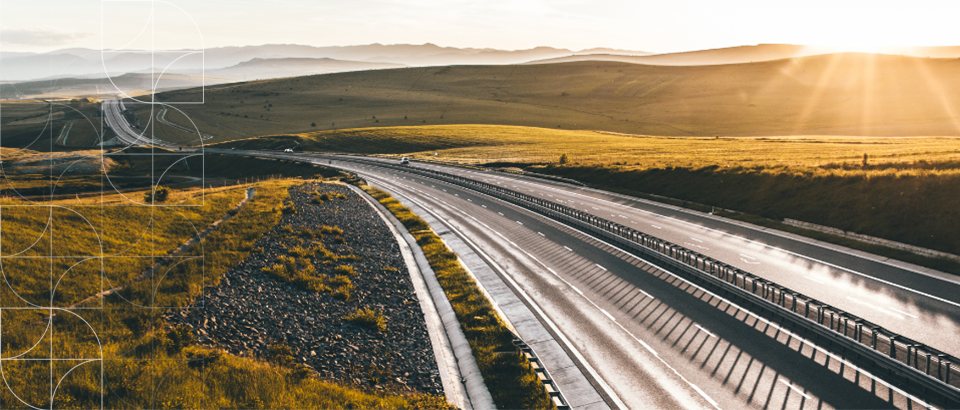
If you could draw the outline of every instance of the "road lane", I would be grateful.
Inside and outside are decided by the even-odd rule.
[[[931,276],[921,269],[914,270],[880,260],[873,260],[871,255],[831,245],[824,246],[811,240],[705,214],[642,200],[630,200],[617,195],[529,177],[430,164],[414,164],[422,167],[465,176],[564,204],[684,246],[752,273],[864,318],[885,328],[956,356],[960,356],[960,339],[953,336],[960,333],[960,279]]]
[[[883,408],[891,406],[870,393],[870,378],[861,375],[857,389],[856,375],[822,353],[710,295],[608,245],[525,211],[433,180],[429,186],[393,173],[356,168],[371,182],[397,194],[415,199],[478,245],[520,285],[566,333],[629,408],[836,408],[859,407]],[[894,404],[905,404],[898,394]]]

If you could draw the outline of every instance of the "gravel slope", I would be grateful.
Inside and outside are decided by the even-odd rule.
[[[207,288],[191,307],[169,314],[168,319],[175,325],[190,326],[202,344],[221,348],[236,355],[265,357],[268,345],[282,343],[291,347],[297,363],[303,363],[317,370],[322,377],[377,389],[388,388],[443,395],[437,367],[420,307],[394,237],[375,211],[353,191],[342,185],[313,183],[291,188],[290,195],[298,213],[284,215],[278,226],[260,238],[252,255],[226,274],[218,287]],[[359,275],[349,277],[354,286],[350,300],[344,301],[325,292],[319,293],[305,290],[261,272],[261,268],[275,264],[278,256],[286,255],[292,235],[283,227],[316,229],[323,225],[336,226],[344,230],[340,244],[333,233],[318,238],[330,251],[340,255],[355,255],[363,258],[358,261],[341,261],[324,264],[321,258],[312,259],[318,274],[335,277],[334,267],[344,264],[352,266]],[[386,331],[378,332],[359,327],[342,319],[359,307],[380,310],[386,318]],[[318,205],[310,203],[312,193],[318,191],[344,194],[347,199],[337,199]]]

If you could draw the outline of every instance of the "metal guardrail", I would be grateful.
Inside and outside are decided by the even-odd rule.
[[[513,343],[530,364],[538,378],[544,386],[547,393],[551,400],[558,410],[572,410],[566,399],[563,395],[545,367],[533,349],[529,346],[518,336],[515,333]]]
[[[960,375],[952,365],[960,360],[953,356],[888,330],[867,320],[745,271],[678,245],[585,212],[513,190],[444,172],[359,158],[349,158],[348,160],[430,177],[493,196],[535,212],[561,221],[615,243],[673,269],[675,273],[754,309],[754,313],[779,322],[781,326],[804,334],[839,351],[849,359],[875,372],[882,372],[885,380],[897,387],[923,395],[928,401],[947,406],[960,406]],[[256,155],[289,160],[289,155],[263,153]],[[249,152],[225,151],[250,156]]]
[[[860,363],[881,375],[900,389],[908,389],[922,395],[932,402],[948,406],[960,406],[960,377],[952,364],[960,363],[960,359],[888,330],[867,320],[755,275],[691,250],[622,225],[573,208],[495,185],[443,172],[356,158],[349,160],[427,176],[490,195],[530,210],[556,219],[599,236],[672,268],[687,279],[716,290],[753,308],[755,313],[778,322],[783,326],[792,330],[798,330]]]

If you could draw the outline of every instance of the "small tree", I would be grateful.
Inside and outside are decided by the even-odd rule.
[[[316,127],[316,123],[314,121],[312,124],[311,122],[311,127]]]
[[[163,202],[167,200],[171,191],[168,187],[160,186],[154,186],[151,190],[145,193],[145,202]]]
[[[868,165],[868,156],[865,152],[863,155],[862,165],[865,169]]]
[[[562,165],[568,164],[570,162],[568,154],[564,153],[560,155],[559,163]]]

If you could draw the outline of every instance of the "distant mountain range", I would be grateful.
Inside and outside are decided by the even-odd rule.
[[[359,63],[391,64],[379,68],[406,66],[516,64],[534,60],[553,58],[585,53],[644,55],[651,53],[624,50],[598,49],[576,51],[546,47],[513,51],[489,49],[442,47],[430,43],[421,45],[386,45],[376,44],[356,46],[318,47],[300,45],[270,45],[214,48],[205,50],[182,50],[160,51],[153,53],[135,50],[101,52],[97,50],[79,48],[65,49],[41,54],[29,53],[0,53],[0,81],[6,82],[73,77],[117,75],[132,72],[161,72],[181,74],[199,74],[201,70],[214,70],[227,68],[256,59],[295,59],[289,62],[302,68],[306,64],[303,59],[327,59],[326,63],[316,63],[328,70],[336,70],[335,65],[343,66],[341,71],[372,68],[367,66],[333,63],[328,60],[340,60]],[[257,78],[256,74],[244,72],[237,79]],[[238,68],[228,72],[237,73],[243,71]],[[249,67],[263,66],[262,62]],[[270,64],[276,69],[277,61]]]
[[[838,50],[830,48],[783,44],[765,44],[675,53],[654,54],[649,52],[600,48],[575,51],[548,47],[512,51],[508,50],[444,47],[428,43],[421,45],[387,45],[377,44],[350,46],[318,47],[288,44],[214,48],[205,50],[173,50],[150,53],[136,50],[102,52],[93,49],[73,48],[39,54],[7,52],[0,53],[0,83],[32,82],[27,85],[0,88],[0,99],[45,98],[125,93],[130,94],[148,92],[154,86],[158,89],[165,89],[272,78],[416,66],[543,64],[583,61],[613,61],[639,64],[677,66],[734,64],[775,60],[833,53]],[[914,47],[888,50],[887,53],[919,57],[960,58],[960,46],[947,47]],[[119,81],[82,81],[65,83],[62,79],[88,79],[119,78],[125,74],[142,74]]]

